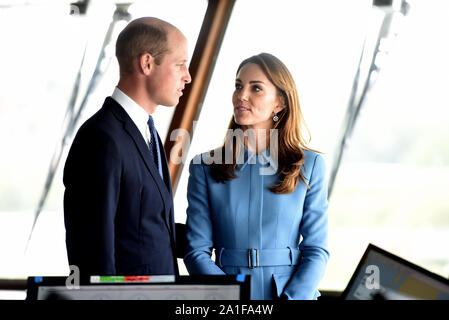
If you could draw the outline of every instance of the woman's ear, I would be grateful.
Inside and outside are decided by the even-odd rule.
[[[145,75],[149,75],[151,72],[153,68],[154,60],[151,54],[149,53],[145,53],[141,55],[139,59],[139,71],[140,71]]]
[[[284,96],[285,95],[279,94],[278,97],[278,105],[275,107],[274,112],[276,114],[283,110],[286,106],[286,100]]]

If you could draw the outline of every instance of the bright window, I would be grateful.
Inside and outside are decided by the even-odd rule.
[[[342,163],[330,201],[330,261],[320,289],[342,290],[346,285],[367,244],[371,242],[445,277],[449,276],[449,255],[446,246],[449,240],[449,210],[446,199],[449,188],[449,154],[446,150],[449,137],[449,98],[446,93],[449,82],[449,49],[446,32],[449,28],[449,5],[446,0],[410,1],[410,9],[395,42],[384,62],[376,83],[369,94]],[[24,251],[36,208],[43,189],[51,157],[60,138],[63,119],[86,43],[88,43],[81,86],[81,98],[91,76],[115,6],[104,1],[92,1],[87,16],[74,17],[67,14],[67,6],[46,5],[18,6],[0,9],[0,38],[3,44],[0,54],[0,243],[0,278],[21,278],[30,275],[62,275],[68,272],[65,248],[62,203],[63,198],[62,169],[68,149],[63,154],[45,207],[38,221],[27,251]],[[310,147],[322,151],[330,172],[360,54],[372,11],[371,0],[294,0],[237,0],[216,65],[187,159],[221,144],[232,112],[231,98],[237,65],[245,58],[261,52],[269,52],[283,60],[295,77],[302,109],[312,137]],[[130,7],[133,18],[145,15],[157,16],[178,26],[188,38],[190,55],[193,51],[208,1],[144,1]],[[100,107],[105,97],[111,94],[119,78],[112,46],[105,51],[111,60],[103,79],[89,99],[79,125]],[[176,222],[185,222],[187,169],[186,162],[175,197]],[[154,120],[163,141],[174,109],[159,107]]]
[[[449,189],[449,154],[446,150],[449,137],[448,96],[449,72],[447,36],[445,32],[449,29],[449,7],[445,0],[439,1],[410,1],[410,12],[406,17],[389,54],[385,58],[376,83],[368,95],[350,144],[346,150],[330,201],[329,218],[329,244],[331,256],[325,277],[320,285],[320,289],[343,290],[369,242],[380,246],[445,277],[449,276],[449,255],[446,246],[449,240],[449,208],[446,200]],[[243,59],[261,52],[269,52],[279,57],[292,72],[297,84],[302,109],[312,137],[310,146],[322,152],[330,172],[360,55],[365,35],[372,29],[373,17],[372,1],[349,0],[345,1],[264,1],[238,0],[234,9],[191,145],[188,161],[196,154],[215,148],[221,144],[232,113],[231,98],[237,66]],[[185,222],[187,170],[183,170],[176,196],[176,220]]]
[[[76,106],[80,104],[95,67],[103,42],[115,9],[114,1],[91,1],[86,15],[70,16],[69,1],[33,1],[28,3],[7,1],[12,5],[0,8],[0,24],[2,47],[0,54],[0,155],[0,166],[0,278],[24,278],[30,275],[64,275],[69,273],[66,253],[63,214],[63,194],[62,171],[71,141],[67,141],[67,146],[63,154],[45,205],[41,213],[26,251],[25,250],[38,202],[41,196],[52,156],[62,137],[63,120],[86,44],[87,48],[80,86],[80,94]],[[156,16],[177,26],[187,36],[190,56],[193,52],[207,6],[207,0],[192,1],[174,0],[154,1],[136,1],[128,10],[134,19],[143,16]],[[106,48],[106,58],[101,68],[106,72],[88,100],[77,127],[100,108],[106,96],[111,95],[118,80],[118,65],[115,58],[115,38],[127,22],[119,22],[114,30],[111,42]],[[164,137],[174,109],[160,107],[154,121]]]

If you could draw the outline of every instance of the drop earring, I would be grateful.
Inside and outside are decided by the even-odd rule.
[[[279,116],[278,118],[277,114],[275,114],[272,119],[273,119],[274,122],[277,122],[279,120]]]

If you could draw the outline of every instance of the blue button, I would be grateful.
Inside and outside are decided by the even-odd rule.
[[[244,274],[238,274],[236,277],[236,281],[241,282],[245,282],[246,275]]]
[[[35,283],[39,283],[43,281],[43,277],[41,276],[36,276],[38,277],[34,277],[34,279]]]

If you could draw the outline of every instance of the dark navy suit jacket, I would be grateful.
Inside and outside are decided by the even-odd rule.
[[[126,112],[116,101],[107,97],[102,108],[82,125],[75,138],[67,158],[64,170],[64,213],[66,232],[66,242],[69,264],[79,266],[81,276],[96,275],[137,275],[178,274],[175,249],[175,230],[171,184],[165,153],[162,152],[164,181],[160,176],[154,163],[151,159],[149,149],[140,132]],[[158,135],[160,150],[165,150]]]

